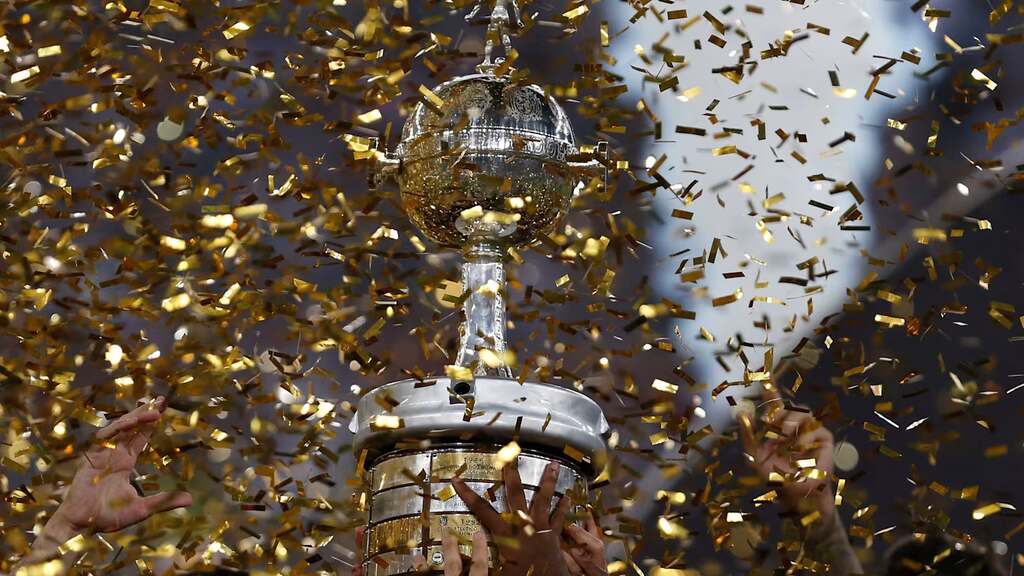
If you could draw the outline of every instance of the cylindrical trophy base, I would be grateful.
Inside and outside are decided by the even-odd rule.
[[[459,476],[474,490],[488,500],[498,512],[507,511],[504,490],[500,488],[501,474],[495,457],[501,446],[451,444],[384,454],[369,467],[369,522],[365,538],[364,563],[366,576],[391,576],[415,572],[414,557],[423,556],[432,571],[442,572],[445,561],[441,540],[448,531],[457,534],[461,554],[469,556],[471,552],[470,537],[483,529],[450,485],[452,477]],[[527,500],[531,501],[547,464],[556,459],[562,464],[556,484],[552,507],[563,497],[571,497],[574,509],[586,504],[587,480],[576,463],[524,447],[518,459],[519,470]],[[496,550],[490,551],[491,565],[497,561]]]

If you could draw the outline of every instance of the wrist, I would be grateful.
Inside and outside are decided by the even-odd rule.
[[[39,538],[45,537],[52,542],[55,546],[59,546],[78,535],[87,531],[77,526],[66,517],[62,512],[61,508],[59,508],[44,526]]]

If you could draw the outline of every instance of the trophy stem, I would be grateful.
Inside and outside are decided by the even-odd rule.
[[[466,297],[463,304],[464,317],[460,329],[460,348],[455,363],[460,366],[472,367],[476,376],[486,376],[512,379],[512,371],[505,361],[506,343],[505,308],[505,275],[503,253],[498,244],[482,239],[475,239],[464,251],[465,260],[462,266],[462,285]],[[494,355],[487,354],[487,362],[479,356],[482,349],[493,351]]]

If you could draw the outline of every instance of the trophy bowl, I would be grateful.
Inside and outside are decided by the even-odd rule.
[[[470,226],[474,220],[487,220],[491,225],[489,236],[511,246],[528,245],[550,232],[567,211],[575,188],[581,181],[569,162],[576,151],[575,139],[566,112],[538,86],[512,83],[508,77],[484,73],[458,77],[435,88],[434,97],[421,100],[406,123],[395,154],[402,164],[396,176],[404,209],[418,228],[431,239],[444,246],[464,246],[477,228]]]

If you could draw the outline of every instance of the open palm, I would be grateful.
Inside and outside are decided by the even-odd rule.
[[[131,483],[131,475],[139,456],[145,448],[165,408],[165,401],[161,396],[151,405],[144,405],[122,416],[104,428],[98,431],[92,444],[83,456],[63,502],[58,511],[66,522],[79,531],[113,532],[140,522],[157,513],[190,505],[193,500],[188,492],[164,492],[149,496],[141,496]]]

